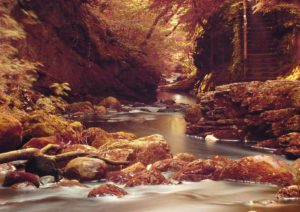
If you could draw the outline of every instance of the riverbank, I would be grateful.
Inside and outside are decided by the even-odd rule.
[[[12,194],[4,195],[3,208],[15,209],[10,203],[14,199],[23,210],[18,194],[29,190],[32,196],[28,198],[28,205],[32,201],[36,204],[35,208],[39,209],[39,203],[34,200],[36,195],[40,192],[46,196],[42,197],[40,202],[47,201],[47,197],[59,194],[59,201],[66,203],[78,198],[80,202],[86,202],[88,198],[111,195],[120,197],[124,195],[124,200],[128,200],[127,196],[137,201],[135,197],[142,190],[145,196],[153,188],[149,185],[159,186],[158,196],[164,195],[160,188],[167,190],[182,183],[184,184],[177,189],[182,189],[189,193],[192,192],[187,182],[202,183],[199,187],[214,189],[224,186],[234,190],[242,181],[262,184],[254,188],[249,185],[243,185],[239,187],[245,191],[249,188],[253,192],[261,191],[259,198],[255,195],[251,196],[251,200],[256,200],[259,208],[264,195],[264,191],[268,191],[268,198],[273,202],[269,207],[280,204],[276,199],[276,192],[278,190],[277,198],[282,199],[292,196],[296,198],[299,187],[284,187],[299,183],[300,172],[298,160],[292,163],[288,163],[282,159],[237,147],[237,144],[206,143],[200,139],[186,136],[186,124],[182,114],[185,109],[184,104],[178,112],[176,102],[164,100],[153,105],[138,104],[124,105],[112,96],[100,102],[97,106],[87,103],[76,103],[72,105],[67,105],[66,110],[79,117],[90,112],[99,113],[99,118],[83,122],[87,129],[84,129],[80,122],[69,121],[61,117],[45,113],[37,116],[37,111],[30,113],[33,117],[24,125],[27,139],[30,134],[33,138],[24,144],[18,152],[8,151],[0,156],[2,162],[1,166],[2,191],[10,190]],[[248,208],[246,198],[240,201],[238,208]],[[63,120],[74,128],[58,124],[57,120]],[[36,132],[50,132],[54,134],[46,136],[42,136]],[[65,190],[74,192],[67,201],[64,195],[69,196]],[[182,100],[186,97],[173,94],[178,100]],[[291,205],[282,205],[283,208],[292,208],[296,201]],[[234,181],[239,184],[227,184],[226,181]],[[177,191],[170,196],[177,199]],[[104,208],[109,205],[104,198]],[[57,201],[50,198],[50,204]],[[277,185],[268,187],[266,184]],[[103,116],[110,117],[103,120]],[[48,131],[41,131],[41,129],[48,129]],[[227,155],[227,157],[214,155]],[[211,182],[210,180],[221,182]],[[240,191],[235,190],[240,195]]]
[[[216,87],[215,91],[199,94],[198,105],[187,110],[186,117],[188,124],[188,134],[196,135],[204,137],[208,135],[212,135],[220,139],[225,139],[242,140],[246,142],[253,141],[260,141],[253,147],[258,148],[272,148],[276,154],[284,154],[289,157],[296,158],[300,157],[300,133],[300,118],[300,85],[299,81],[295,81],[274,80],[272,81],[262,82],[236,83]]]

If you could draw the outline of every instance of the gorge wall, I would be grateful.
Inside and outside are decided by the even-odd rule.
[[[46,87],[53,82],[69,82],[73,91],[79,94],[90,94],[100,96],[105,96],[112,95],[126,99],[141,101],[145,102],[154,100],[156,95],[156,89],[159,79],[159,74],[154,71],[151,67],[146,66],[139,53],[130,50],[120,43],[114,36],[103,21],[98,18],[95,14],[98,9],[98,5],[93,5],[93,1],[75,0],[53,0],[49,1],[37,0],[20,0],[17,2],[13,0],[5,0],[11,11],[11,15],[20,23],[24,26],[26,37],[25,41],[19,42],[16,44],[21,56],[28,59],[39,62],[43,65],[39,71],[40,74],[39,87]]]

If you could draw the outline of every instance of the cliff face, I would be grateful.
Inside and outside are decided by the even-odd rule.
[[[18,22],[23,24],[25,30],[27,35],[25,42],[18,43],[17,46],[22,57],[41,62],[43,64],[41,81],[43,86],[47,86],[52,82],[69,82],[73,91],[83,94],[88,93],[95,95],[103,96],[112,95],[128,99],[142,101],[151,101],[155,99],[156,92],[155,92],[160,76],[149,67],[145,66],[141,58],[124,47],[112,34],[107,27],[105,23],[98,19],[93,12],[96,10],[89,1],[77,0],[53,0],[49,1],[37,0],[19,0],[11,10],[11,14]],[[33,11],[34,17],[28,17]]]
[[[207,92],[199,95],[198,104],[193,108],[187,110],[186,119],[188,122],[188,133],[204,137],[210,135],[223,139],[246,139],[252,141],[263,141],[257,144],[257,147],[265,147],[279,149],[285,154],[293,156],[300,157],[300,81],[271,80],[272,81],[260,82],[256,81],[250,82],[228,84],[216,87],[215,91]]]

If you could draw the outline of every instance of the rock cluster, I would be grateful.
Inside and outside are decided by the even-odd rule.
[[[198,105],[187,110],[185,119],[189,122],[188,127],[188,133],[201,136],[212,135],[221,139],[245,139],[259,141],[263,141],[262,143],[258,143],[256,147],[265,147],[280,148],[283,153],[289,154],[298,157],[300,156],[299,146],[300,118],[300,81],[295,81],[272,80],[274,81],[259,82],[255,81],[247,83],[235,83],[216,87],[215,91],[207,92],[199,95]]]
[[[120,197],[127,195],[126,188],[144,185],[155,185],[179,183],[183,181],[197,182],[208,179],[217,181],[222,180],[262,183],[273,184],[279,186],[290,186],[299,182],[300,177],[299,160],[290,165],[284,161],[276,157],[260,155],[242,158],[238,160],[231,160],[225,157],[219,156],[214,156],[209,159],[197,159],[192,155],[185,153],[181,153],[173,156],[167,143],[161,135],[153,135],[141,138],[125,140],[124,137],[133,138],[132,134],[127,134],[123,132],[118,134],[117,139],[102,145],[96,148],[87,144],[65,144],[61,146],[49,144],[39,150],[36,148],[28,148],[21,150],[0,154],[0,159],[8,155],[14,159],[21,159],[15,156],[21,152],[25,158],[31,157],[24,169],[9,163],[0,164],[0,177],[3,186],[10,187],[15,189],[34,188],[51,185],[55,187],[66,186],[72,186],[89,187],[79,183],[89,181],[101,181],[105,180],[118,184],[123,187],[118,187],[111,184],[102,184],[98,187],[92,189],[87,197],[98,197],[110,195]],[[293,187],[289,187],[279,191],[278,197],[292,196],[297,194],[298,190]],[[44,154],[53,147],[56,150],[49,155]],[[66,178],[62,180],[57,175],[62,175]],[[104,131],[109,135],[116,135],[116,133],[109,133]],[[94,132],[103,134],[103,130]]]

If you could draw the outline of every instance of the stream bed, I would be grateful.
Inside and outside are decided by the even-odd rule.
[[[174,212],[215,211],[229,211],[246,212],[250,211],[277,212],[283,211],[288,212],[298,212],[300,209],[300,201],[295,200],[277,201],[275,197],[278,187],[271,185],[252,184],[205,180],[198,183],[185,183],[178,185],[142,186],[124,189],[130,194],[122,198],[106,197],[91,199],[86,197],[91,188],[82,188],[78,187],[64,188],[45,188],[37,190],[18,190],[0,188],[0,211],[24,212],[45,211],[62,211],[66,212],[97,211],[128,211],[132,212],[143,211],[154,211],[161,212],[170,211]],[[87,127],[100,127],[110,132],[122,131],[126,131],[134,133],[138,136],[146,136],[152,134],[161,134],[165,137],[169,144],[173,153],[188,152],[200,158],[207,158],[213,155],[223,155],[235,159],[247,156],[261,154],[269,154],[266,152],[262,153],[250,148],[242,142],[233,142],[210,143],[206,142],[202,139],[185,135],[186,123],[182,113],[179,112],[159,113],[157,107],[148,107],[148,112],[139,107],[127,112],[116,113],[101,119],[94,119],[84,120]],[[172,99],[179,103],[190,104],[195,103],[193,98],[179,94],[161,93],[160,98]],[[95,182],[87,185],[96,186],[100,184]]]

